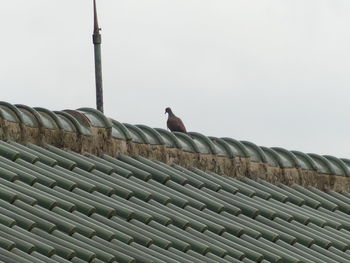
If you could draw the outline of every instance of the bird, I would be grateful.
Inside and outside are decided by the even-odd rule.
[[[168,127],[170,131],[175,131],[185,133],[187,133],[186,129],[181,119],[176,116],[172,111],[171,108],[167,107],[165,110],[165,114],[168,113],[167,127]]]

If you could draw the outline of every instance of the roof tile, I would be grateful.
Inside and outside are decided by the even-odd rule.
[[[123,155],[118,159],[105,155],[101,158],[93,155],[84,156],[50,146],[46,149],[35,145],[24,146],[19,144],[1,142],[4,157],[0,157],[0,249],[0,262],[88,262],[92,263],[111,262],[262,262],[348,262],[350,258],[350,207],[347,203],[350,195],[330,191],[324,192],[312,188],[308,189],[299,186],[273,185],[264,181],[257,182],[247,179],[239,180],[201,171],[196,168],[186,169],[178,165],[170,166],[158,161],[152,161],[139,156],[135,158]]]

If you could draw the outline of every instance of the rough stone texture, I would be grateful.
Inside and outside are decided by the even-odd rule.
[[[111,156],[116,157],[118,153],[127,154],[128,150],[128,142],[124,140],[116,139],[112,139],[111,142],[111,146],[110,144],[111,149],[109,149],[109,152],[105,153]]]
[[[322,179],[321,182],[318,182],[319,178],[319,174],[315,171],[307,170],[302,169],[304,170],[301,170],[300,182],[298,183],[301,185],[307,185],[314,186],[318,188],[320,188],[319,185],[320,183],[322,185],[324,183]]]
[[[265,176],[259,176],[259,179],[262,179],[270,182],[275,184],[279,182],[282,183],[284,183],[281,181],[284,181],[282,175],[283,173],[281,168],[279,167],[274,167],[267,165],[267,170]]]
[[[334,176],[334,184],[330,187],[325,189],[330,190],[328,189],[333,190],[339,192],[350,192],[350,179],[346,177],[338,176]]]
[[[315,171],[301,169],[299,168],[287,168],[273,167],[266,164],[252,162],[249,158],[239,157],[231,158],[208,154],[201,154],[183,151],[176,148],[169,148],[164,145],[155,145],[143,144],[112,138],[111,133],[111,128],[105,128],[93,127],[89,123],[85,123],[86,126],[90,125],[92,136],[59,130],[55,130],[43,128],[33,128],[20,123],[12,122],[0,118],[0,139],[5,141],[10,140],[25,144],[31,143],[43,146],[50,144],[60,148],[68,149],[82,154],[87,153],[98,155],[107,154],[114,157],[118,156],[120,153],[132,156],[140,155],[150,159],[157,160],[170,164],[177,164],[187,168],[195,167],[208,172],[213,172],[222,175],[240,178],[241,177],[247,177],[255,180],[262,179],[275,184],[281,183],[290,186],[294,184],[298,184],[306,187],[312,186],[322,190],[326,190],[330,189],[340,192],[350,192],[350,178],[335,175],[321,174]]]
[[[59,129],[54,130],[52,129],[42,128],[40,134],[41,138],[40,139],[40,143],[45,144],[50,144],[60,148],[63,148],[63,131]],[[72,144],[71,147],[73,146]]]
[[[62,135],[62,148],[68,148],[73,151],[78,152],[82,149],[83,141],[84,140],[83,136],[82,136],[78,134],[77,133],[64,131]]]
[[[200,169],[202,170],[215,171],[218,166],[217,160],[217,156],[210,154],[198,154],[198,162],[196,166]]]
[[[286,185],[290,185],[294,183],[299,184],[300,184],[300,174],[298,169],[296,168],[283,168],[282,171],[283,179],[282,183]]]
[[[237,166],[235,166],[236,160],[232,158],[228,158],[220,156],[216,156],[216,161],[214,169],[212,171],[218,174],[231,175],[237,174]],[[236,175],[235,177],[237,177]]]
[[[16,141],[21,142],[22,137],[22,133],[21,124],[15,122],[11,122],[4,119],[0,118],[0,126],[1,130],[0,135],[2,140],[12,140]]]
[[[186,152],[179,149],[175,149],[171,148],[173,149],[169,153],[176,152],[176,155],[172,155],[171,158],[166,158],[170,161],[167,163],[172,164],[177,164],[186,168],[188,168],[192,166],[199,167],[199,154],[196,153]],[[170,148],[165,148],[166,152],[163,153],[166,155],[168,155],[168,149]]]
[[[151,148],[149,144],[144,144],[132,142],[128,142],[127,147],[128,145],[126,154],[133,156],[140,155],[148,158],[151,154]]]
[[[21,130],[21,142],[27,142],[35,144],[41,144],[43,136],[41,134],[42,132],[40,128],[38,129],[39,128],[30,127],[25,125],[21,125],[23,126],[20,126]]]
[[[250,162],[248,165],[248,177],[254,180],[258,179],[259,178],[266,179],[264,180],[270,181],[269,178],[269,174],[267,173],[268,169],[268,165],[261,163]]]
[[[167,148],[163,150],[167,152],[165,154],[164,152],[164,156],[167,164],[172,164],[176,162],[180,159],[179,157],[181,156],[180,152],[182,152],[178,149],[174,148]]]
[[[100,155],[104,153],[108,153],[110,148],[112,144],[111,142],[112,138],[111,135],[112,129],[110,128],[102,128],[92,127],[91,129],[93,134],[91,148],[92,146],[92,152],[97,155]]]

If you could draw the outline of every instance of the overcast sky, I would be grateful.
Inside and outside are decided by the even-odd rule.
[[[283,147],[290,150],[297,150],[350,158],[350,0],[113,0],[97,0],[100,26],[102,30],[102,47],[105,114],[119,121],[134,124],[143,124],[153,127],[166,127],[165,107],[171,106],[176,115],[182,118],[188,130],[202,133],[209,136],[226,137],[251,141],[259,145]],[[15,104],[44,107],[52,110],[75,109],[82,107],[95,107],[95,96],[92,33],[92,0],[12,0],[1,3],[0,16],[0,100]]]

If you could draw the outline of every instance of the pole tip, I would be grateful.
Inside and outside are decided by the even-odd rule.
[[[96,0],[93,0],[94,14],[94,34],[98,34],[101,29],[99,27],[98,22],[97,11],[96,4]]]

